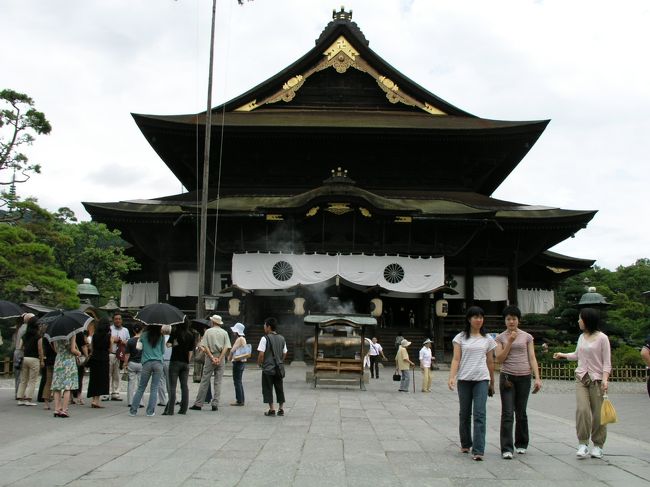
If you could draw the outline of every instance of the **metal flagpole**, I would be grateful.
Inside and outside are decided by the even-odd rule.
[[[200,213],[200,232],[198,272],[199,286],[197,308],[197,318],[202,318],[205,314],[205,305],[204,300],[205,296],[206,272],[207,221],[207,212],[209,181],[210,157],[210,150],[212,118],[212,89],[213,67],[214,48],[216,5],[216,0],[213,0],[212,5],[211,33],[210,44],[209,67],[207,103],[205,130],[205,141],[202,182],[202,189]]]

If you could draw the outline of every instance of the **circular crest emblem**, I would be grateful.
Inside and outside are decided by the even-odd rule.
[[[386,281],[392,284],[396,284],[402,281],[404,277],[404,269],[398,263],[393,263],[386,266],[383,274]]]
[[[283,261],[279,261],[275,263],[272,269],[273,276],[278,280],[283,282],[288,280],[292,277],[293,273],[293,269],[290,263]]]

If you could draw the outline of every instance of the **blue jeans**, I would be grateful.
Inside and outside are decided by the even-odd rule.
[[[131,403],[130,413],[135,415],[145,390],[150,379],[151,379],[151,386],[149,398],[145,413],[150,416],[154,414],[157,401],[157,395],[161,377],[163,373],[163,363],[160,361],[151,360],[143,364],[137,391],[136,392]]]
[[[232,361],[232,367],[233,385],[234,383],[236,402],[239,404],[244,404],[245,402],[244,390],[242,381],[243,375],[245,368],[245,362],[237,361]]]
[[[486,425],[486,406],[489,383],[489,380],[479,381],[467,381],[459,380],[457,384],[460,408],[459,417],[459,432],[461,448],[472,448],[472,454],[484,455],[485,447]],[[473,418],[473,435],[472,432],[472,416]]]
[[[404,391],[408,392],[410,383],[410,379],[411,371],[410,369],[406,369],[404,370],[400,370],[401,378],[400,384],[399,391]]]
[[[528,448],[529,438],[528,423],[526,409],[531,386],[531,375],[517,376],[501,372],[500,377],[500,393],[502,409],[500,431],[500,440],[501,452],[513,452],[515,448]],[[513,424],[515,424],[514,437],[514,446],[513,443]],[[510,386],[505,383],[509,380]]]

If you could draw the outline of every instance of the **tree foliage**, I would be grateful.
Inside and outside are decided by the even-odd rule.
[[[73,295],[76,300],[76,286],[85,278],[90,278],[104,298],[120,295],[122,279],[129,271],[138,269],[139,265],[133,258],[125,254],[126,244],[120,237],[119,230],[111,231],[103,224],[92,222],[76,223],[77,219],[70,208],[61,208],[53,214],[40,207],[35,199],[31,198],[24,201],[16,202],[20,218],[12,224],[0,224],[14,237],[6,242],[13,252],[17,252],[21,247],[12,248],[20,241],[16,235],[21,235],[42,255],[47,254],[47,259],[43,258],[40,262],[52,269],[54,275],[73,283]],[[0,296],[8,296],[19,300],[19,292],[25,285],[30,284],[50,292],[51,284],[40,281],[44,288],[35,281],[29,280],[35,263],[21,254],[14,256],[13,264],[24,271],[14,285],[7,287],[0,286]],[[42,292],[41,301],[54,306],[67,307],[72,301],[57,294],[48,294],[47,303]]]
[[[54,250],[47,243],[39,242],[36,236],[26,228],[5,223],[0,223],[0,294],[3,298],[20,302],[23,297],[22,289],[29,284],[41,290],[41,302],[46,305],[68,308],[76,308],[79,304],[75,281],[68,279],[65,273],[57,267],[54,256]]]
[[[643,293],[650,290],[650,259],[645,258],[638,260],[630,266],[620,266],[614,271],[596,267],[566,280],[560,287],[557,294],[558,299],[556,308],[551,313],[557,320],[557,328],[577,333],[576,324],[578,311],[576,307],[582,295],[587,291],[587,287],[596,287],[597,292],[603,295],[611,306],[606,310],[604,330],[610,335],[638,345],[644,337],[650,334],[650,299],[644,297]]]
[[[27,181],[33,173],[40,173],[41,166],[30,162],[23,150],[26,146],[30,146],[35,139],[35,135],[46,135],[50,133],[52,128],[44,113],[35,109],[33,99],[27,95],[10,89],[2,89],[0,93],[0,188],[10,187],[8,192],[3,189],[0,199],[0,208],[13,210],[12,205],[15,195],[11,190],[15,190],[15,184]],[[17,218],[17,216],[4,213],[0,217],[0,221],[9,221]]]

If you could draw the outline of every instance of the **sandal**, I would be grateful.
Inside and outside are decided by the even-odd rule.
[[[460,451],[461,453],[465,453],[465,454],[470,452],[470,448],[461,448]]]
[[[478,454],[474,454],[473,456],[473,460],[476,461],[483,461],[483,455]]]
[[[284,416],[284,411],[283,409],[279,409],[277,412],[277,416]]]
[[[91,403],[91,408],[105,408],[104,406],[97,404]]]
[[[274,410],[269,410],[263,414],[266,416],[274,416],[276,415],[276,411]]]

